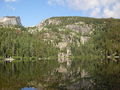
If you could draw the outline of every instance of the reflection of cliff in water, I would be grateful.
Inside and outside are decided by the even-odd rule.
[[[87,72],[79,65],[73,62],[71,62],[71,66],[68,66],[66,63],[60,64],[56,62],[58,61],[52,60],[48,61],[43,61],[27,62],[5,63],[1,63],[0,68],[0,88],[5,89],[3,88],[17,88],[17,90],[22,88],[25,87],[33,87],[37,88],[41,90],[47,89],[49,90],[64,89],[73,90],[73,88],[77,88],[75,89],[78,90],[82,88],[86,88],[87,86],[87,89],[91,86]],[[11,89],[13,90],[15,89]]]
[[[68,65],[66,61],[66,64],[60,64],[59,68],[57,68],[58,73],[61,73],[62,75],[62,80],[63,78],[64,82],[68,82],[69,83],[65,84],[65,88],[69,90],[77,90],[84,89],[87,90],[85,89],[90,90],[88,89],[92,88],[92,86],[91,81],[89,77],[88,72],[84,71],[86,70],[82,68],[83,67],[77,66],[76,65],[74,62],[70,62],[72,63]]]

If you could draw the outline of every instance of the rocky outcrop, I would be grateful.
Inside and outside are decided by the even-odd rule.
[[[22,25],[21,22],[20,17],[12,16],[6,16],[1,18],[0,19],[0,25],[17,25],[21,26]]]
[[[91,38],[87,36],[81,36],[81,43],[84,44]]]
[[[43,38],[44,41],[49,41],[55,45],[59,50],[58,55],[58,61],[59,63],[63,63],[66,62],[68,66],[71,64],[71,60],[70,58],[72,55],[71,46],[77,45],[78,46],[82,45],[80,44],[85,44],[89,39],[91,37],[88,37],[91,33],[93,29],[93,24],[89,24],[83,21],[79,20],[75,19],[77,18],[71,17],[52,17],[54,18],[49,18],[41,22],[40,24],[36,25],[37,30],[41,32],[43,36],[44,40]]]
[[[53,19],[49,18],[45,20],[44,20],[37,25],[36,26],[38,29],[38,31],[44,30],[48,29],[44,27],[46,26],[51,25],[58,25],[62,23],[60,20],[60,19],[55,18]]]
[[[60,20],[56,18],[54,19],[48,19],[46,22],[47,25],[58,25],[62,23],[61,20]]]
[[[76,25],[77,24],[67,25],[66,28],[72,30],[73,30],[77,32],[80,32],[83,36],[85,34],[89,34],[92,29],[92,25],[88,25],[83,23],[84,24]]]

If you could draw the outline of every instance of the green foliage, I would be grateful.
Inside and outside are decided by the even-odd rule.
[[[95,24],[93,25],[103,24],[103,23],[105,19],[99,19],[86,17],[72,16],[68,16],[70,17],[53,17],[49,19],[57,19],[61,21],[63,23],[59,24],[62,26],[70,24],[73,24],[79,22],[85,22],[87,24]]]
[[[53,24],[43,26],[49,30],[44,30],[38,33],[38,32],[34,34],[31,34],[27,32],[26,28],[22,27],[16,27],[16,29],[8,27],[9,28],[0,28],[0,54],[1,58],[12,56],[16,57],[17,58],[22,57],[26,58],[26,62],[29,56],[31,59],[35,59],[36,57],[40,58],[49,57],[57,57],[58,51],[59,51],[54,45],[59,43],[60,42],[65,41],[65,39],[69,40],[71,33],[73,33],[76,35],[72,37],[72,45],[70,42],[69,47],[70,49],[71,47],[72,56],[70,57],[76,57],[72,59],[74,59],[79,58],[82,62],[83,66],[90,74],[91,78],[94,83],[96,90],[117,90],[120,86],[119,87],[120,81],[120,20],[118,19],[111,19],[113,18],[107,19],[97,19],[93,18],[73,17],[54,17],[50,19],[57,19],[63,22],[58,25],[51,25]],[[80,41],[81,33],[79,33],[69,30],[68,30],[63,27],[70,24],[74,24],[81,21],[85,22],[87,24],[92,24],[94,28],[93,27],[94,30],[92,34],[87,36],[91,37],[90,40],[83,45],[80,42],[78,45],[76,41]],[[48,33],[50,37],[46,38],[44,34],[45,34]],[[21,68],[20,70],[24,70],[24,64]],[[66,49],[63,49],[65,50],[61,51],[66,53]],[[21,30],[17,30],[17,28],[23,29]],[[44,39],[46,39],[49,41],[44,41]],[[50,42],[50,40],[52,40],[55,42]],[[59,29],[64,29],[60,31]],[[64,40],[62,37],[63,34]],[[118,58],[115,57],[118,56]],[[15,68],[17,68],[16,65]],[[29,68],[30,67],[26,68],[29,69]]]
[[[40,35],[42,34],[37,33],[39,34],[31,34],[24,30],[25,31],[15,29],[13,28],[0,28],[0,56],[8,57],[11,56],[29,57],[35,56],[36,57],[41,57],[56,56],[57,50],[53,45],[49,43],[44,41],[39,37],[41,37]]]
[[[110,18],[110,19],[88,19],[87,18],[86,23],[92,23],[94,24],[94,29],[93,33],[88,37],[91,37],[90,40],[83,45],[80,45],[79,47],[76,45],[72,45],[71,48],[73,56],[77,57],[74,59],[80,58],[78,59],[83,60],[84,64],[83,65],[89,73],[94,83],[94,89],[97,90],[115,90],[120,89],[120,85],[119,87],[120,81],[120,20]],[[88,21],[90,20],[90,22]]]
[[[95,30],[92,35],[91,38],[88,43],[87,43],[83,46],[85,47],[83,53],[84,54],[87,56],[87,55],[91,55],[93,57],[97,56],[98,58],[89,58],[85,61],[87,62],[90,62],[90,64],[88,68],[91,75],[93,82],[94,80],[95,86],[94,88],[98,89],[111,90],[116,90],[120,88],[119,84],[120,78],[119,79],[120,75],[120,20],[110,19],[105,19],[104,22],[106,22],[103,28],[101,29]]]
[[[97,30],[94,32],[95,34],[92,39],[94,40],[92,41],[96,43],[94,44],[95,46],[95,50],[100,50],[103,54],[104,55],[107,57],[108,55],[112,55],[112,54],[116,53],[116,55],[120,56],[120,42],[119,44],[120,38],[120,22],[109,19],[107,21],[106,19],[106,24],[103,29],[104,30]]]

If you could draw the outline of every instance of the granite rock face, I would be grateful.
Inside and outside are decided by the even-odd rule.
[[[0,19],[0,25],[17,25],[22,26],[20,17],[12,16],[6,16],[1,18]]]
[[[67,25],[66,28],[79,32],[83,35],[85,34],[89,34],[92,29],[92,25],[83,24],[81,25],[71,24],[73,25]]]

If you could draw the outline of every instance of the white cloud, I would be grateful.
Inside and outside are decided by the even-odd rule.
[[[68,5],[68,7],[69,7],[76,10],[86,10],[94,8],[98,6],[99,4],[98,0],[66,0]]]
[[[103,10],[105,11],[102,13],[104,13],[104,17],[115,17],[115,15],[114,11],[107,8]]]
[[[120,0],[48,0],[49,5],[61,5],[59,6],[63,5],[67,6],[67,7],[72,9],[75,10],[79,10],[85,12],[89,12],[90,16],[99,17],[115,17],[120,18]]]
[[[8,5],[7,4],[7,8],[13,11],[17,10],[16,9],[15,7]]]
[[[48,4],[51,5],[64,5],[65,4],[65,0],[48,0]]]
[[[100,8],[94,8],[94,10],[92,10],[91,15],[92,16],[96,17],[100,17],[100,10],[101,12]]]
[[[18,0],[3,0],[6,2],[16,2]]]
[[[120,18],[120,3],[116,3],[112,8],[113,9],[107,8],[105,8],[103,14],[104,12],[104,17],[113,17]]]

